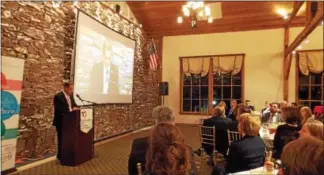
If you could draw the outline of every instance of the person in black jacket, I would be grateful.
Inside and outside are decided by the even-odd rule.
[[[131,175],[136,175],[138,174],[137,169],[137,163],[141,163],[142,169],[145,172],[146,154],[148,149],[149,143],[149,137],[143,137],[141,138],[135,139],[132,144],[131,150],[128,161],[128,173]],[[175,118],[174,112],[173,111],[170,107],[166,106],[158,106],[153,109],[152,115],[154,119],[155,124],[164,123],[169,123],[174,124]],[[192,162],[192,167],[194,171],[196,171],[196,167],[194,162]],[[192,152],[191,148],[189,147],[190,151]]]
[[[282,108],[282,114],[283,120],[287,123],[278,127],[275,134],[273,143],[274,145],[274,149],[273,158],[278,159],[279,159],[283,149],[286,144],[298,138],[299,137],[299,133],[298,133],[301,128],[301,126],[299,125],[301,117],[300,116],[299,108],[297,107],[291,106],[287,106]]]
[[[234,112],[237,107],[237,101],[235,100],[231,100],[230,103],[230,107],[227,111],[226,109],[226,114],[227,118],[230,118],[231,120],[235,120],[235,116]]]
[[[263,166],[265,157],[265,151],[266,147],[262,139],[258,136],[260,127],[260,122],[249,114],[245,113],[240,116],[239,120],[238,131],[242,134],[243,138],[241,140],[233,142],[230,146],[229,151],[227,159],[227,164],[225,167],[227,173],[233,173],[241,171],[245,171]]]
[[[54,115],[53,126],[57,127],[56,128],[57,133],[58,145],[57,159],[60,160],[61,152],[61,134],[62,136],[61,127],[61,119],[65,113],[71,112],[71,111],[75,110],[79,110],[79,109],[76,104],[73,97],[73,84],[68,82],[67,81],[64,85],[63,90],[55,95],[54,98]]]
[[[216,146],[216,150],[221,153],[225,156],[228,148],[228,139],[227,132],[228,126],[231,122],[231,120],[222,116],[224,109],[220,107],[215,107],[213,110],[213,115],[211,118],[207,119],[204,120],[203,125],[203,126],[207,126],[211,127],[215,126],[216,134],[215,139]],[[202,145],[202,146],[207,154],[211,155],[213,152],[213,148],[211,145],[203,144]]]

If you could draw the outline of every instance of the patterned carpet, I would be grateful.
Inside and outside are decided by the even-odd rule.
[[[77,175],[86,174],[98,174],[119,175],[127,174],[128,170],[127,169],[128,157],[133,139],[146,136],[149,134],[149,131],[145,131],[127,136],[120,139],[105,143],[99,145],[95,147],[97,157],[87,162],[76,167],[72,167],[64,166],[60,165],[56,160],[41,165],[18,173],[12,173],[16,175],[29,174],[35,175],[56,174],[79,174]],[[190,125],[178,125],[184,134],[186,143],[190,146],[195,150],[200,147],[199,138],[199,134],[198,127]],[[200,174],[206,175],[211,173],[211,167],[203,163],[203,166],[200,167],[198,163],[198,168],[200,168]],[[200,158],[195,156],[195,161],[199,162]]]

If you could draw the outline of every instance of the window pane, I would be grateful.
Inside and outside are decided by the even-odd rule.
[[[192,100],[192,111],[195,112],[199,112],[200,110],[199,104],[199,100]]]
[[[231,87],[223,87],[223,98],[226,99],[230,99],[231,97]]]
[[[214,91],[213,94],[213,98],[216,99],[221,99],[221,87],[214,87],[213,90]]]
[[[309,106],[309,102],[303,101],[299,101],[299,106]]]
[[[321,100],[321,93],[322,91],[320,86],[315,86],[317,87],[311,87],[311,92],[312,100]]]
[[[320,85],[321,83],[322,75],[320,74],[313,74],[313,73],[309,76],[311,76],[311,84],[316,84]]]
[[[217,73],[213,75],[214,79],[214,85],[221,85],[221,75],[220,77],[218,73]]]
[[[200,86],[201,94],[201,99],[208,99],[208,87],[202,86],[201,88]]]
[[[201,74],[193,74],[192,77],[192,85],[199,85],[200,75]]]
[[[235,75],[232,75],[232,84],[235,85],[241,85],[241,73],[239,73]]]
[[[187,111],[186,112],[190,111],[190,100],[183,100],[183,111]]]
[[[231,83],[231,74],[227,73],[229,74],[223,74],[223,85],[230,85]]]
[[[300,86],[302,84],[306,85],[304,84],[309,84],[309,79],[308,81],[309,77],[307,76],[306,76],[300,72],[299,73],[299,82]]]
[[[183,84],[186,85],[191,85],[191,76],[185,76],[184,74],[183,79],[184,79],[183,82],[184,80]]]
[[[184,87],[183,88],[183,99],[190,99],[190,91],[191,87],[190,86],[186,86]]]
[[[233,86],[232,89],[232,99],[241,99],[241,86]]]
[[[193,86],[192,89],[192,99],[199,99],[199,86]]]
[[[321,106],[321,103],[319,102],[311,102],[311,106],[310,106],[313,112],[315,106]]]
[[[200,109],[202,113],[208,113],[208,99],[206,100],[202,100],[201,103],[200,107],[201,105],[201,109]]]
[[[300,86],[299,89],[299,99],[304,100],[308,99],[308,87],[304,86]]]
[[[206,76],[202,77],[201,78],[201,85],[207,85],[208,87],[208,73]]]

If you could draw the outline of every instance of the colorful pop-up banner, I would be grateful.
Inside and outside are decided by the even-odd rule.
[[[16,146],[18,131],[19,117],[21,96],[23,75],[24,65],[24,60],[16,58],[4,56],[1,56],[1,60],[2,64],[1,69],[1,146],[2,152],[1,156],[2,162],[2,167],[1,172],[15,167]]]

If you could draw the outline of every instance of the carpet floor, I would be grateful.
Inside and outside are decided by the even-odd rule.
[[[132,134],[131,134],[119,139],[105,143],[99,144],[95,147],[95,150],[97,157],[76,167],[72,167],[60,165],[56,160],[49,162],[20,172],[12,173],[18,175],[25,175],[29,174],[36,175],[43,175],[56,174],[63,175],[71,174],[80,175],[91,174],[95,175],[99,174],[116,175],[123,175],[128,173],[127,165],[132,141],[136,138],[148,136],[151,130],[148,130]],[[195,150],[200,147],[199,135],[199,131],[197,126],[189,125],[178,125],[180,129],[181,129],[185,136],[185,142]],[[200,170],[200,174],[204,175],[208,175],[211,171],[211,167],[204,163],[200,167],[200,158],[197,156],[195,159],[197,163],[197,166]]]

